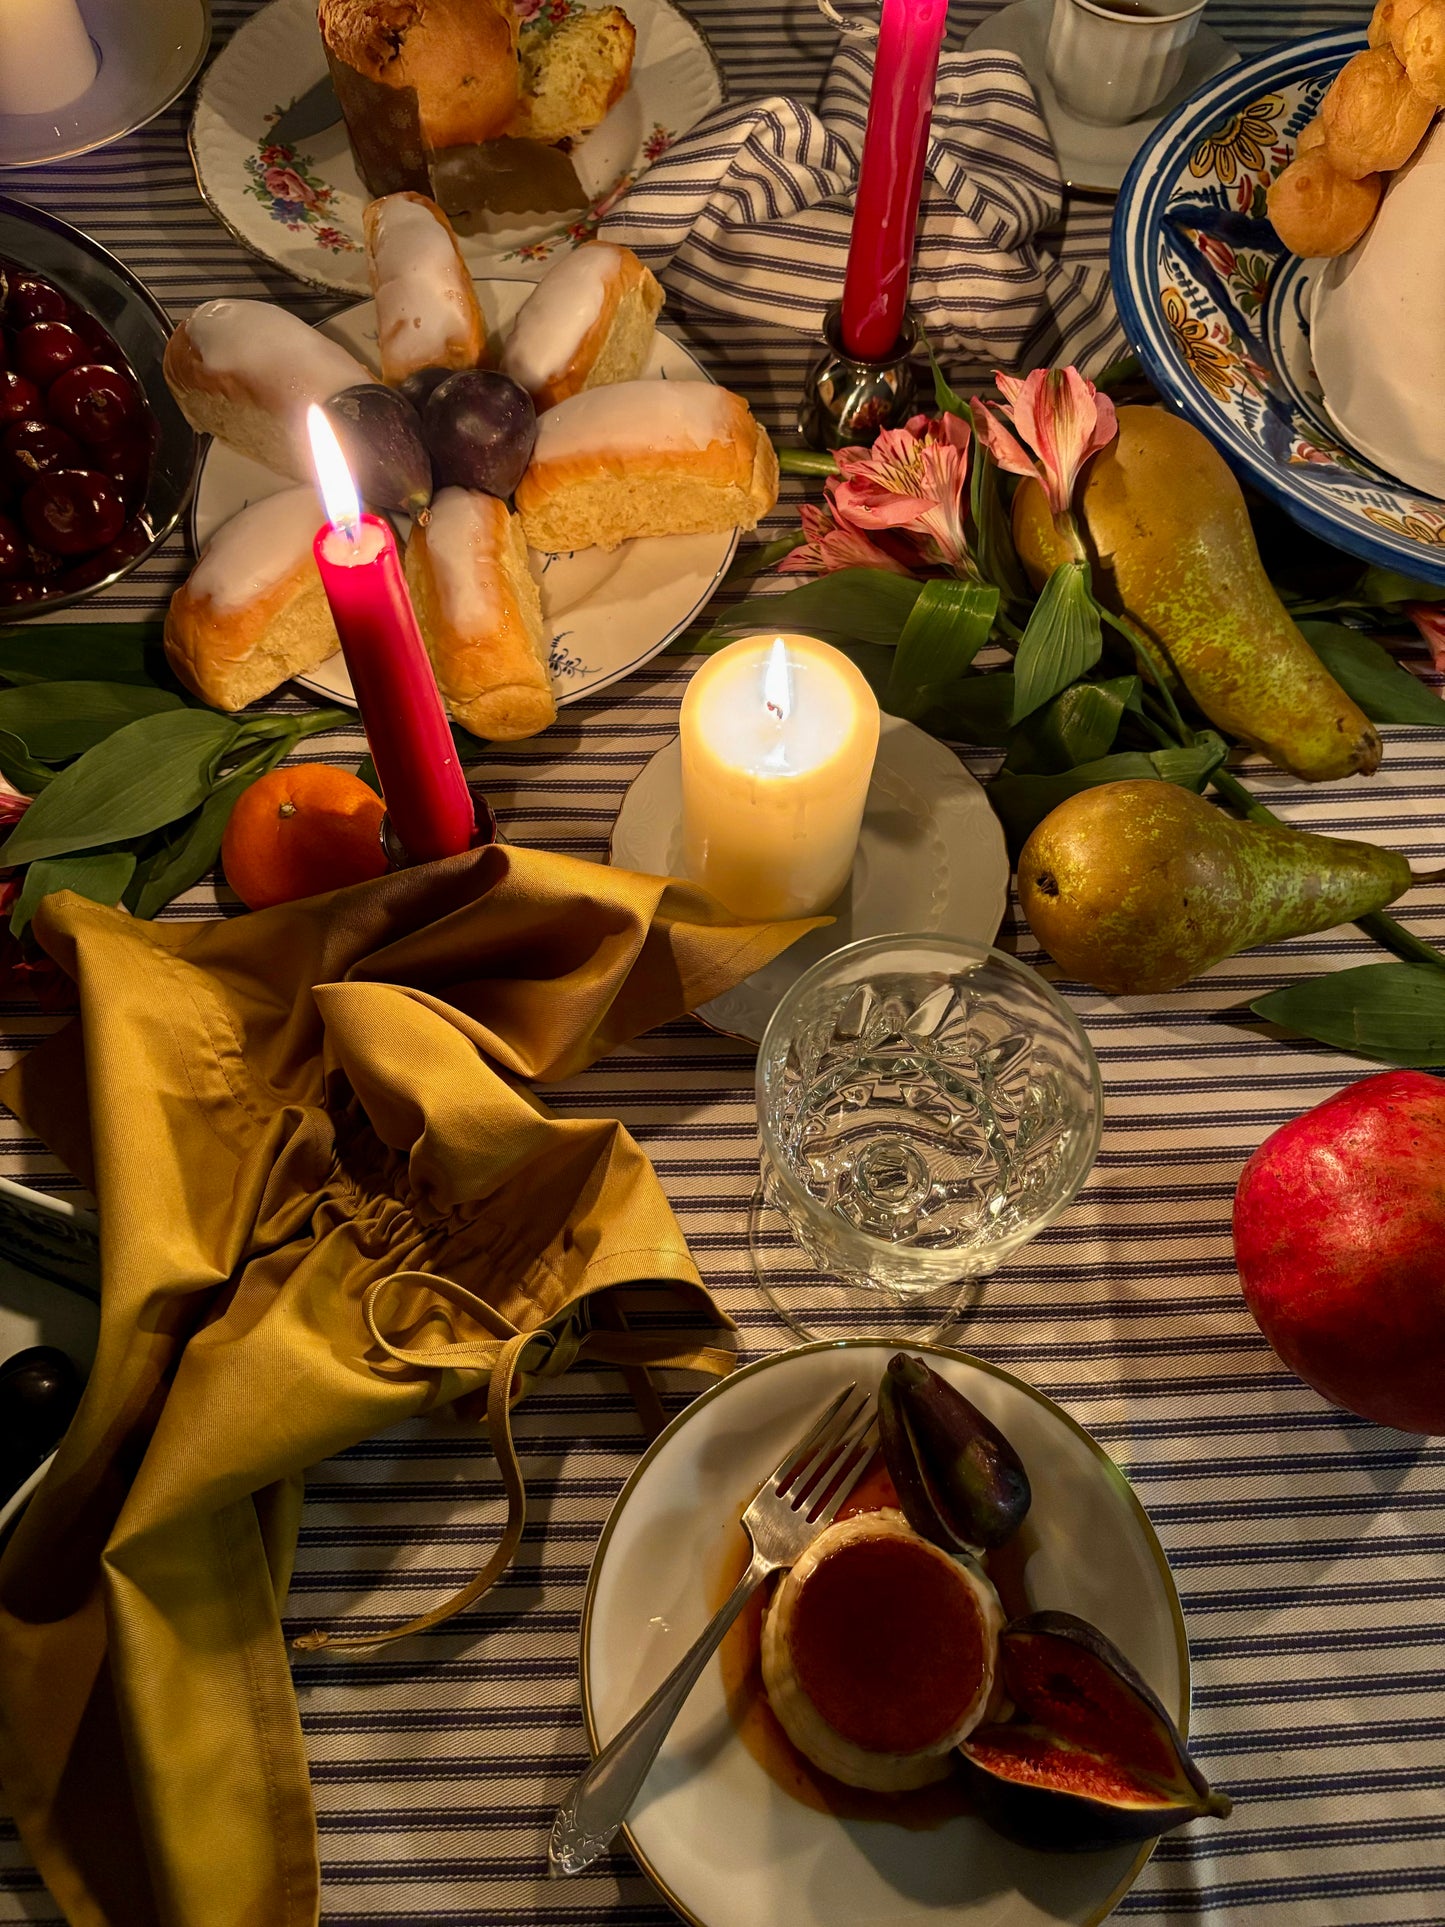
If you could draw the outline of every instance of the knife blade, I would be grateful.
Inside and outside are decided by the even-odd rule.
[[[273,143],[290,147],[328,128],[341,118],[341,109],[328,73],[291,103],[271,127],[269,137]]]

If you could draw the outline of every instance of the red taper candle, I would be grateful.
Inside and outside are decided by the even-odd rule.
[[[884,0],[842,299],[841,332],[847,353],[861,359],[881,360],[889,356],[900,339],[906,308],[939,55],[946,23],[947,0]]]
[[[421,863],[469,849],[476,832],[475,813],[432,667],[421,637],[390,527],[376,516],[363,515],[344,457],[326,416],[313,405],[307,416],[319,484],[329,519],[315,537],[314,555],[339,637],[392,828],[410,860]]]

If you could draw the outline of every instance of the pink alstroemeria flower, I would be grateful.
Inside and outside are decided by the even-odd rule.
[[[1061,370],[1035,370],[1022,380],[997,372],[994,379],[1006,400],[1000,409],[977,398],[972,405],[974,427],[980,441],[1003,470],[1039,481],[1055,518],[1069,513],[1077,475],[1087,459],[1108,444],[1118,432],[1114,404],[1071,366]]]
[[[849,568],[876,568],[905,576],[912,575],[908,565],[859,530],[837,524],[828,509],[816,504],[804,503],[800,511],[806,542],[793,550],[776,565],[778,573],[822,574]]]
[[[965,496],[971,435],[968,423],[951,413],[935,417],[915,416],[901,429],[884,431],[871,448],[838,450],[839,476],[827,483],[828,502],[837,521],[855,529],[905,533],[919,545],[923,562],[965,574],[970,569],[965,522]]]
[[[1445,603],[1410,602],[1403,605],[1404,612],[1412,621],[1428,648],[1433,669],[1440,673],[1445,673]]]
[[[18,821],[28,808],[33,799],[14,788],[4,777],[0,774],[0,827],[7,827]]]

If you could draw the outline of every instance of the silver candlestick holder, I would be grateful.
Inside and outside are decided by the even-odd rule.
[[[875,360],[852,356],[844,345],[841,329],[841,302],[828,309],[823,328],[826,348],[805,376],[799,426],[805,443],[818,450],[871,445],[881,431],[903,425],[917,411],[918,391],[912,359],[919,342],[919,327],[911,311],[906,311],[898,343],[887,357]]]

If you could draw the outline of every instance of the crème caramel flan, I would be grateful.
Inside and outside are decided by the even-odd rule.
[[[884,1792],[904,1792],[947,1777],[952,1749],[982,1720],[993,1692],[998,1638],[1005,1614],[988,1578],[916,1535],[900,1511],[886,1509],[861,1514],[824,1530],[779,1585],[764,1620],[761,1654],[763,1679],[770,1705],[792,1744],[824,1772],[849,1785]]]

